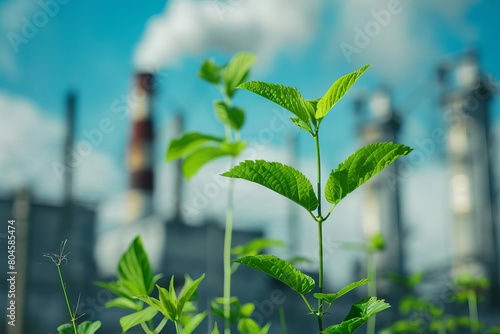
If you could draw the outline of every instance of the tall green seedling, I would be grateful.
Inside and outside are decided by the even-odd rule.
[[[397,159],[410,153],[412,149],[406,146],[389,142],[371,144],[359,149],[331,172],[324,188],[322,188],[320,139],[320,129],[323,119],[359,78],[370,65],[366,65],[358,70],[337,79],[322,97],[310,100],[304,99],[299,91],[295,88],[278,84],[254,81],[241,84],[237,87],[250,91],[278,104],[293,114],[291,121],[302,130],[306,131],[312,136],[316,153],[317,177],[316,188],[304,174],[292,167],[281,163],[261,160],[243,162],[221,175],[228,177],[244,179],[261,185],[282,195],[300,206],[307,211],[317,226],[319,251],[319,276],[317,290],[313,295],[317,300],[317,304],[314,308],[304,296],[315,288],[316,283],[313,279],[296,268],[289,262],[272,255],[257,255],[238,258],[235,262],[247,265],[264,272],[286,284],[300,295],[308,308],[317,318],[319,333],[327,334],[340,333],[352,333],[375,314],[389,307],[387,303],[373,296],[365,298],[354,304],[344,321],[339,324],[323,328],[323,318],[334,301],[346,293],[369,282],[364,280],[350,284],[336,293],[324,293],[323,225],[337,205],[349,194]],[[330,207],[325,215],[321,199],[322,191]]]
[[[199,72],[200,77],[214,86],[221,93],[222,99],[214,100],[214,107],[215,115],[224,128],[224,136],[217,136],[196,132],[188,132],[171,141],[166,156],[167,161],[182,159],[182,173],[189,181],[205,164],[222,157],[231,157],[231,166],[235,165],[233,160],[238,157],[245,147],[247,143],[241,139],[240,131],[245,122],[245,110],[233,104],[233,99],[237,91],[236,87],[246,81],[252,66],[256,59],[253,54],[246,52],[241,52],[235,55],[226,65],[217,65],[213,60],[208,60],[203,63]],[[270,246],[281,245],[275,241],[263,239],[254,240],[247,245],[235,247],[232,251],[232,233],[234,222],[233,204],[234,200],[234,181],[230,180],[228,187],[223,258],[224,273],[223,292],[223,298],[217,298],[212,302],[211,307],[215,315],[220,316],[224,319],[224,334],[230,333],[230,323],[245,319],[244,323],[248,324],[250,314],[248,310],[253,307],[249,304],[241,305],[236,297],[231,297],[231,275],[237,267],[231,264],[231,254],[249,254]]]

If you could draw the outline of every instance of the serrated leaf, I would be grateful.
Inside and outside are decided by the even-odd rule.
[[[349,284],[340,290],[336,293],[329,294],[325,293],[314,293],[314,297],[318,299],[326,302],[331,304],[332,303],[337,299],[341,297],[347,293],[355,289],[360,286],[367,284],[371,280],[367,279],[362,279],[362,280],[355,282]]]
[[[392,163],[397,159],[410,153],[413,150],[407,146],[390,142],[382,142],[370,144],[359,149],[338,166],[337,169],[332,171],[325,186],[325,196],[328,202],[336,205],[350,193],[360,186],[376,174],[381,171]]]
[[[300,92],[296,88],[282,85],[257,81],[243,83],[237,87],[248,90],[276,103],[281,106],[290,111],[305,123],[309,123],[309,121],[314,115],[314,110],[311,104],[303,98]]]
[[[166,161],[170,161],[175,160],[181,158],[190,153],[199,147],[208,142],[222,142],[223,138],[207,135],[195,132],[190,132],[184,134],[177,138],[171,141],[167,150],[166,157]]]
[[[305,208],[306,210],[311,211],[315,210],[318,206],[318,202],[311,183],[302,173],[292,167],[276,162],[269,162],[262,160],[253,161],[247,160],[232,168],[221,175],[234,178],[239,178],[254,182],[266,187],[284,196]]]
[[[237,246],[232,249],[232,254],[243,256],[256,255],[260,252],[266,248],[271,247],[284,247],[285,243],[279,240],[274,240],[263,238],[256,238],[244,245]]]
[[[245,114],[243,109],[236,107],[227,105],[224,101],[215,101],[214,105],[215,113],[216,117],[224,124],[230,127],[235,130],[240,130],[244,123],[245,119]]]
[[[123,333],[134,327],[142,323],[148,322],[155,317],[158,312],[158,309],[152,306],[150,306],[142,310],[125,316],[120,318],[120,323]]]
[[[351,334],[361,326],[372,316],[390,307],[390,305],[383,300],[379,300],[375,297],[368,297],[361,300],[353,305],[350,311],[342,323],[328,327],[322,334]]]
[[[319,120],[320,119],[324,118],[331,109],[347,92],[350,88],[359,78],[365,71],[370,65],[368,64],[357,70],[351,73],[347,74],[336,80],[322,98],[318,102],[316,108],[315,118]]]
[[[198,76],[203,79],[211,83],[216,85],[220,82],[221,78],[221,67],[217,66],[214,61],[211,59],[209,60],[205,60],[202,64],[199,71]]]
[[[314,288],[315,284],[314,280],[309,276],[303,273],[288,262],[273,255],[258,255],[254,256],[248,256],[236,259],[234,262],[240,263],[261,271],[269,275],[282,282],[300,294],[304,294],[309,292]]]
[[[224,81],[226,94],[231,98],[233,97],[236,87],[242,83],[248,76],[251,66],[256,62],[256,57],[254,54],[247,52],[239,52],[232,58],[226,66],[222,73]]]

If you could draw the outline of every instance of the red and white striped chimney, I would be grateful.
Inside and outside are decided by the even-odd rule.
[[[150,73],[137,73],[135,77],[135,85],[131,97],[129,101],[130,115],[132,122],[132,133],[128,157],[128,164],[130,175],[130,180],[128,200],[127,206],[129,222],[134,222],[153,213],[153,192],[154,188],[153,159],[154,136],[153,131],[152,104],[152,100],[154,93],[154,75]]]

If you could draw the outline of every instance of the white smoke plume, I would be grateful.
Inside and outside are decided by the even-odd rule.
[[[174,0],[168,2],[163,13],[151,19],[136,50],[135,57],[136,66],[140,69],[173,65],[186,55],[203,55],[206,51],[215,50],[233,52],[245,50],[256,53],[264,63],[268,62],[284,48],[300,46],[310,40],[314,33],[318,22],[319,0],[304,1],[300,0],[246,0],[216,1]]]

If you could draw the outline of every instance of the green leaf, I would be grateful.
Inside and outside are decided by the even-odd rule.
[[[367,297],[356,303],[352,307],[350,311],[342,323],[328,327],[322,334],[351,334],[361,326],[372,316],[390,307],[390,305],[383,300],[379,300],[375,297]]]
[[[234,262],[240,263],[261,271],[269,275],[282,282],[300,294],[304,294],[309,292],[314,288],[315,284],[314,280],[310,277],[294,267],[288,262],[272,255],[258,255],[254,256],[248,256],[236,259]]]
[[[371,280],[367,279],[362,279],[362,280],[355,282],[349,284],[340,290],[336,293],[331,294],[321,293],[314,293],[314,297],[318,299],[326,302],[330,304],[334,302],[337,299],[349,292],[360,286],[367,284]]]
[[[241,319],[238,323],[238,329],[241,334],[265,334],[269,331],[270,324],[268,324],[263,328],[261,329],[259,325],[252,319],[248,318],[244,318],[246,319]]]
[[[226,149],[219,147],[203,147],[193,152],[184,159],[182,166],[182,170],[183,174],[188,180],[192,178],[204,165],[220,157],[227,156],[233,156],[234,154]]]
[[[382,234],[383,233],[374,233],[370,238],[367,245],[367,250],[370,252],[374,252],[381,251],[386,248],[385,247],[385,240]]]
[[[230,127],[235,130],[240,130],[244,123],[245,119],[245,114],[243,109],[236,107],[227,105],[224,101],[215,101],[214,106],[216,117],[224,124]]]
[[[309,123],[310,122],[305,122],[298,117],[293,117],[289,119],[301,129],[307,131],[312,134],[313,132]]]
[[[140,310],[140,305],[139,305],[133,300],[129,298],[121,297],[112,300],[106,303],[106,308],[116,307],[126,309],[137,311]]]
[[[203,62],[200,68],[200,70],[198,74],[199,77],[211,83],[216,85],[220,82],[221,78],[221,67],[217,66],[214,61],[211,59]]]
[[[202,312],[202,313],[197,314],[191,318],[190,319],[188,323],[184,324],[184,327],[183,334],[191,334],[199,325],[204,319],[205,318],[207,314],[206,312]]]
[[[214,323],[214,328],[211,334],[220,334],[220,331],[219,333],[217,322]]]
[[[94,334],[101,326],[101,322],[99,321],[93,322],[89,321],[85,321],[83,322],[77,326],[77,333],[80,334]],[[71,323],[67,323],[62,325],[57,328],[57,331],[61,334],[74,334],[74,331],[73,326]]]
[[[222,73],[224,79],[225,87],[225,91],[229,98],[232,98],[235,92],[236,87],[242,83],[248,76],[251,66],[256,62],[256,56],[251,53],[247,52],[238,52],[229,62],[226,66]]]
[[[249,318],[255,309],[255,305],[252,303],[247,303],[243,305],[242,305],[240,309],[239,316],[242,318]]]
[[[132,300],[135,295],[136,294],[134,294],[128,290],[128,288],[124,286],[123,281],[117,280],[119,281],[113,282],[94,282],[95,285],[106,289],[124,298],[127,298]]]
[[[127,331],[131,328],[143,323],[147,322],[154,318],[158,312],[158,308],[150,306],[142,310],[125,316],[120,318],[120,323],[123,333]]]
[[[332,171],[326,184],[325,189],[325,196],[327,201],[335,205],[337,204],[350,193],[360,186],[376,174],[388,166],[398,158],[409,154],[412,150],[410,147],[399,144],[395,144],[391,142],[383,142],[370,144],[359,149],[338,166],[337,169]]]
[[[332,85],[322,98],[318,101],[315,116],[317,120],[324,118],[331,109],[347,92],[350,88],[359,78],[365,71],[370,65],[368,64],[358,70],[343,76],[334,82]]]
[[[208,142],[221,142],[224,140],[222,138],[216,137],[195,132],[190,132],[184,134],[177,138],[172,140],[169,145],[166,156],[166,161],[170,161],[178,159],[190,153],[202,145]]]
[[[118,271],[119,279],[133,295],[149,295],[154,289],[155,280],[159,279],[159,276],[153,277],[151,266],[149,260],[142,243],[140,236],[137,236],[133,241],[126,252],[122,256],[119,262]]]
[[[185,305],[187,301],[189,301],[197,289],[199,285],[204,278],[206,274],[202,274],[199,278],[194,281],[187,274],[185,277],[185,281],[184,285],[179,294],[177,309],[178,314],[181,314]]]
[[[301,94],[296,88],[277,84],[255,81],[243,83],[237,87],[248,90],[276,103],[281,106],[290,111],[305,123],[308,124],[310,119],[314,117],[314,110],[310,102],[306,101]]]
[[[260,252],[266,248],[271,247],[284,247],[285,243],[279,240],[274,240],[263,238],[256,238],[244,245],[237,246],[232,249],[232,254],[243,256],[256,255]]]
[[[247,160],[232,168],[221,175],[228,177],[245,179],[246,180],[257,183],[274,191],[284,196],[300,205],[309,211],[315,210],[318,206],[318,202],[311,183],[302,173],[290,166],[275,162],[269,162],[262,160],[253,161]]]

